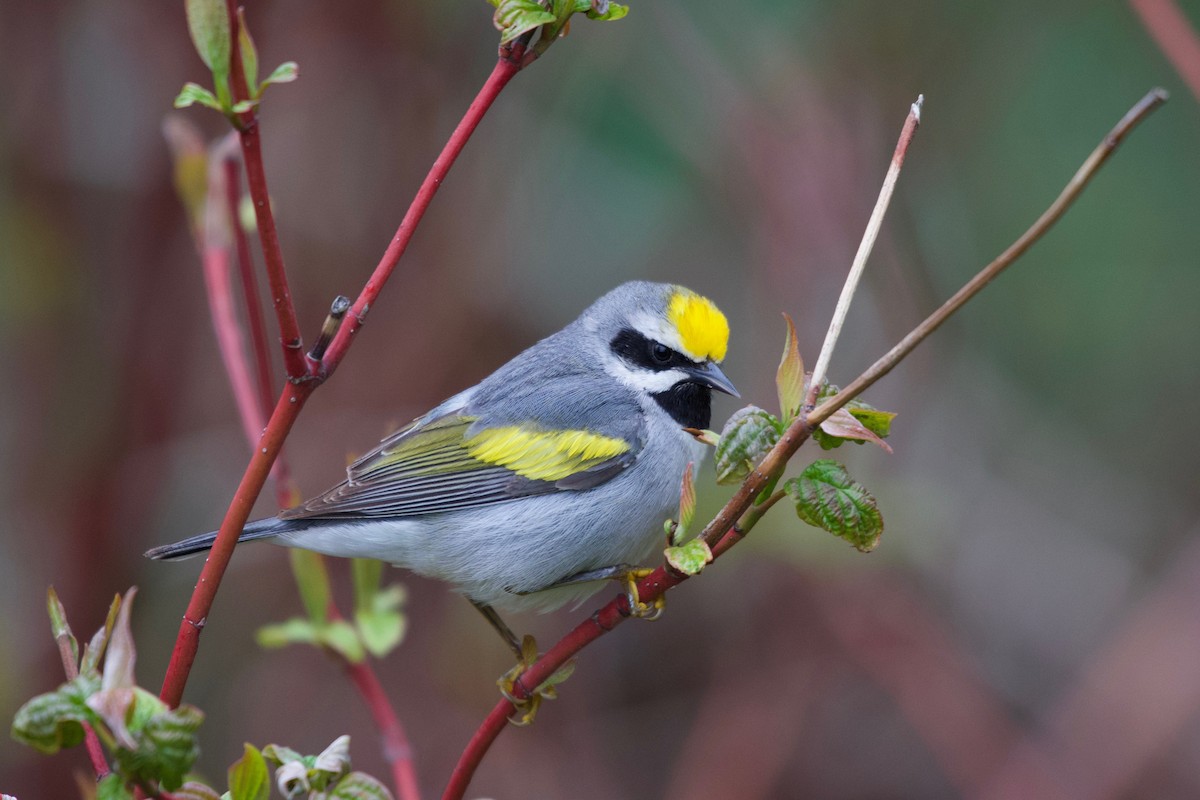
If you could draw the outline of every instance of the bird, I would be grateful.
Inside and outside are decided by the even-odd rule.
[[[263,540],[333,556],[374,558],[451,584],[484,614],[519,656],[520,645],[497,611],[550,611],[599,591],[605,579],[626,575],[664,541],[664,525],[677,511],[683,473],[704,458],[706,447],[692,432],[710,427],[712,390],[740,396],[719,366],[726,354],[730,329],[725,316],[710,299],[676,284],[632,281],[606,292],[569,325],[532,345],[471,388],[450,397],[350,464],[345,481],[297,506],[246,525],[238,541]],[[216,531],[148,550],[149,559],[174,560],[211,549]]]

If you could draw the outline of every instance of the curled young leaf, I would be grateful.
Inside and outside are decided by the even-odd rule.
[[[679,546],[668,547],[664,552],[665,559],[673,568],[682,573],[691,576],[699,574],[705,566],[713,560],[713,555],[708,543],[698,538]]]
[[[784,489],[794,500],[798,516],[808,524],[821,528],[845,540],[862,552],[868,552],[876,548],[883,530],[883,520],[875,499],[864,486],[850,477],[844,466],[833,460],[824,459],[813,462],[797,477],[785,482]]]
[[[505,44],[543,25],[556,22],[556,17],[535,0],[488,0],[496,9],[493,16],[493,24],[501,33],[501,45]]]
[[[848,439],[863,442],[870,442],[876,444],[887,452],[892,454],[892,448],[874,432],[864,425],[846,408],[838,410],[820,424],[820,430],[824,433],[839,439]],[[822,440],[821,445],[827,449],[831,449]],[[840,442],[830,445],[836,447]]]
[[[104,689],[123,688],[131,688],[135,686],[134,671],[136,660],[136,651],[131,628],[132,602],[138,590],[134,587],[127,591],[120,605],[115,624],[112,630],[104,660],[103,678],[102,685]]]
[[[780,417],[785,425],[795,418],[803,402],[805,393],[805,379],[804,364],[799,352],[798,343],[794,324],[790,316],[784,313],[787,331],[784,350],[777,370],[776,381],[777,392],[780,406]]]
[[[47,610],[51,622],[52,634],[57,641],[64,642],[73,666],[79,664],[79,648],[77,639],[73,634],[66,618],[66,612],[53,586],[47,590]]]
[[[178,109],[185,108],[197,103],[221,112],[222,107],[216,96],[209,90],[193,82],[187,82],[173,101],[174,107]]]
[[[331,592],[328,574],[323,557],[319,554],[310,551],[292,548],[289,552],[291,566],[301,597],[309,618],[314,624],[319,626],[326,622],[331,598]]]
[[[82,723],[96,721],[96,714],[87,705],[87,699],[100,689],[100,677],[93,673],[85,673],[62,685],[55,691],[36,696],[24,704],[16,713],[11,728],[13,738],[46,754],[53,754],[59,750],[72,747],[82,742],[84,738]]]
[[[694,466],[690,461],[685,470],[681,483],[681,488],[679,510],[679,524],[675,532],[675,536],[683,536],[691,526],[695,514],[697,499],[695,484],[693,476]]]
[[[375,778],[363,772],[351,772],[339,781],[328,794],[329,800],[394,800],[393,795],[384,784]]]
[[[244,745],[244,756],[233,764],[228,771],[228,779],[230,800],[268,800],[270,789],[270,780],[267,766],[261,752],[248,743]]]
[[[714,459],[718,484],[735,483],[745,478],[777,442],[782,432],[782,427],[778,419],[766,411],[755,406],[748,406],[734,413],[727,422],[715,449]]]

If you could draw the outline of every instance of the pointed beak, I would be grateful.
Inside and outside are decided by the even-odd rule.
[[[739,392],[716,364],[707,360],[704,364],[689,368],[685,370],[688,374],[698,382],[734,397],[740,398]]]

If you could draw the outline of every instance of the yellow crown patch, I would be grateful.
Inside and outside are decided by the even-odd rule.
[[[708,299],[684,289],[677,289],[671,296],[668,306],[668,318],[678,332],[686,355],[698,361],[708,359],[719,363],[725,358],[729,333],[729,326],[723,313]]]

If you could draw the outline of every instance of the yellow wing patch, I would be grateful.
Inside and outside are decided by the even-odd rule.
[[[486,463],[503,466],[526,478],[535,480],[556,481],[590,468],[630,450],[629,444],[621,439],[608,437],[582,430],[550,431],[531,431],[515,426],[484,429],[466,441],[468,451],[473,458]]]
[[[667,316],[678,332],[686,355],[698,361],[709,359],[718,363],[725,357],[729,333],[728,323],[722,312],[707,298],[680,288],[670,297]]]

